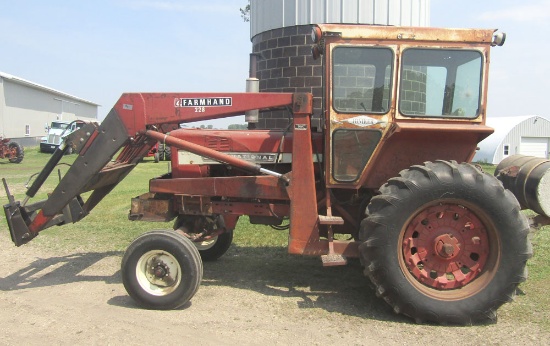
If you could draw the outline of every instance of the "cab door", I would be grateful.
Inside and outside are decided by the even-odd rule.
[[[356,187],[367,164],[375,151],[392,116],[392,110],[396,107],[392,101],[393,93],[396,47],[372,45],[331,44],[327,64],[328,77],[327,84],[328,95],[327,99],[328,119],[327,127],[330,132],[330,140],[326,150],[330,157],[328,167],[327,182],[328,186],[334,185]]]

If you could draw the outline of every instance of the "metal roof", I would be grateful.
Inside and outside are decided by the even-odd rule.
[[[40,84],[32,82],[16,76],[11,75],[7,73],[0,71],[0,78],[8,80],[12,82],[24,85],[37,89],[50,92],[55,94],[69,98],[75,100],[97,106],[101,106],[98,104],[69,94]]]

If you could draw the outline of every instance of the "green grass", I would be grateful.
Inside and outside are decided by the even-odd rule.
[[[533,247],[534,255],[528,262],[529,279],[520,286],[520,295],[513,304],[504,305],[500,310],[500,316],[508,315],[513,319],[538,324],[545,329],[550,331],[550,295],[547,294],[550,275],[550,226],[545,226],[531,235],[531,240]],[[485,173],[493,174],[497,166],[483,163],[480,165]],[[534,213],[528,210],[524,212],[529,215]]]
[[[43,247],[54,250],[65,248],[73,248],[77,251],[123,251],[133,239],[143,232],[154,229],[172,228],[172,222],[151,222],[129,221],[128,216],[130,205],[130,199],[147,192],[149,179],[166,173],[169,168],[167,162],[154,163],[153,158],[145,158],[110,194],[106,196],[90,214],[80,222],[59,227],[52,227],[42,232],[31,242]],[[10,164],[7,160],[0,162],[1,177],[6,178],[11,194],[15,196],[16,200],[22,201],[25,197],[26,183],[31,175],[40,171],[51,155],[39,152],[38,148],[25,148],[25,158],[21,164]],[[250,225],[246,217],[239,221],[239,231],[235,235],[234,243],[247,247],[285,247],[287,240],[287,233],[283,231],[275,231],[266,226]],[[51,192],[58,182],[57,168],[48,179],[35,198],[30,203],[44,199],[47,192]],[[75,159],[75,155],[64,156],[59,167],[62,176],[68,168],[66,164],[70,164]],[[4,213],[0,217],[0,230],[8,233]],[[7,199],[2,188],[0,197],[6,203]]]
[[[286,249],[289,232],[273,230],[269,227],[249,224],[247,218],[242,217],[235,230],[234,243],[222,260],[212,263],[205,264],[204,286],[216,283],[254,290],[267,294],[273,294],[274,287],[294,287],[310,285],[311,289],[323,292],[332,299],[324,302],[327,311],[347,310],[347,314],[380,319],[401,320],[401,317],[394,316],[382,300],[375,298],[358,266],[322,268],[318,258],[307,258],[288,255]],[[78,223],[47,229],[28,245],[53,252],[70,251],[76,253],[123,251],[139,234],[152,229],[171,228],[173,223],[130,222],[127,217],[131,198],[147,192],[149,179],[168,172],[167,162],[154,163],[152,158],[146,158],[144,162],[138,165],[85,219]],[[550,297],[547,293],[550,276],[550,230],[548,226],[533,234],[534,257],[528,262],[530,278],[520,286],[525,294],[519,296],[513,304],[506,304],[499,311],[500,317],[523,323],[539,325],[543,329],[550,331]],[[25,158],[21,164],[12,164],[5,160],[0,161],[0,176],[7,179],[11,192],[20,201],[25,197],[25,183],[31,175],[41,170],[51,155],[38,152],[38,148],[26,148]],[[34,201],[40,200],[56,185],[58,178],[56,173],[49,178]],[[0,231],[3,237],[9,236],[3,212],[0,216]],[[482,165],[484,171],[492,175],[495,167],[491,165]],[[61,161],[68,164],[75,159],[75,155],[66,157]],[[6,203],[7,199],[2,188],[0,198]],[[68,167],[61,165],[62,175]]]
[[[480,162],[479,166],[481,166],[482,170],[487,173],[493,175],[496,168],[496,166],[491,164],[481,163]]]

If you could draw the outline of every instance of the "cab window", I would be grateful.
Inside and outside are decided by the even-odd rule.
[[[390,48],[368,47],[336,47],[333,51],[333,108],[339,113],[387,113],[390,107],[393,53]]]
[[[332,136],[333,146],[333,153],[332,174],[334,179],[341,182],[351,182],[355,181],[359,178],[361,173],[374,151],[382,136],[382,132],[378,130],[360,129],[339,129],[334,131]]]
[[[476,118],[479,113],[481,94],[482,68],[482,55],[479,51],[467,50],[435,49],[411,49],[403,51],[400,79],[399,98],[399,110],[402,115],[413,117]]]

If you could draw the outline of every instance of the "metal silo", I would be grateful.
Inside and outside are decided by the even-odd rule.
[[[322,82],[320,60],[312,60],[310,48],[310,25],[318,23],[336,23],[411,26],[429,26],[429,0],[258,0],[251,0],[250,23],[251,40],[253,44],[253,52],[251,62],[251,77],[259,78],[259,90],[277,92],[311,92],[314,96],[315,113],[311,123],[313,127],[320,127],[319,117],[322,105]],[[288,115],[283,111],[261,112],[257,128],[285,128],[288,124]]]

